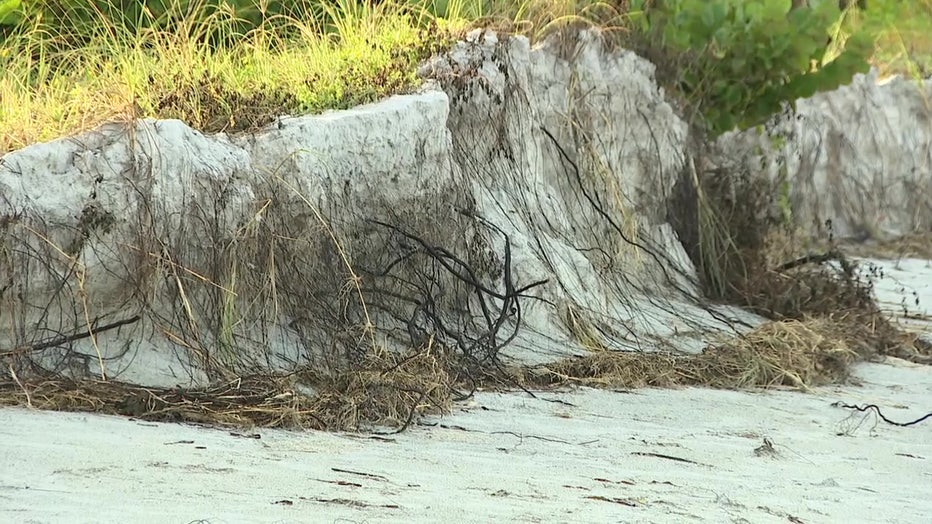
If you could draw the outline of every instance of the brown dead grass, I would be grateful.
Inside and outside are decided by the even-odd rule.
[[[720,340],[697,355],[662,353],[616,352],[602,351],[527,370],[520,374],[523,382],[529,386],[545,387],[570,384],[609,388],[622,388],[696,386],[731,389],[784,386],[806,389],[813,386],[842,382],[847,379],[850,365],[866,357],[863,335],[867,334],[860,318],[814,318],[803,320],[774,321],[762,325],[743,336]]]
[[[791,320],[766,323],[743,336],[719,342],[693,359],[688,379],[691,385],[705,384],[712,387],[731,388],[790,386],[801,388],[844,381],[847,377],[850,364],[860,359],[860,355],[852,346],[857,342],[847,335],[846,322],[828,318],[816,318],[802,321]]]
[[[408,355],[396,355],[388,352],[368,358],[361,370],[344,372],[333,377],[316,380],[312,377],[305,377],[321,385],[321,391],[312,402],[312,410],[325,429],[357,430],[370,425],[404,426],[423,413],[448,413],[452,405],[452,365],[444,351],[429,347]]]
[[[438,348],[428,347],[406,355],[382,354],[369,357],[362,368],[329,377],[290,375],[252,375],[207,388],[148,388],[116,381],[66,379],[59,376],[28,379],[13,376],[0,382],[0,406],[22,405],[45,410],[89,412],[127,416],[153,421],[201,423],[214,426],[288,428],[327,430],[356,430],[378,425],[396,426],[405,425],[425,413],[440,413],[448,411],[451,405],[449,362]]]

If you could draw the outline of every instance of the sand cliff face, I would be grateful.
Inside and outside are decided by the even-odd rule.
[[[754,325],[758,319],[742,311],[705,308],[697,298],[693,269],[666,218],[668,201],[678,177],[690,165],[689,132],[653,80],[653,65],[631,53],[606,48],[597,33],[587,32],[532,48],[526,40],[478,32],[421,71],[430,81],[423,92],[349,110],[304,117],[284,117],[264,131],[246,136],[206,136],[177,121],[142,120],[5,154],[0,165],[0,232],[4,253],[0,263],[0,326],[0,347],[34,349],[51,368],[93,375],[106,368],[109,376],[153,386],[202,382],[214,363],[230,369],[287,368],[306,362],[338,367],[349,357],[329,341],[354,339],[350,328],[336,334],[334,325],[376,322],[381,343],[402,345],[427,325],[422,312],[426,292],[437,318],[476,338],[484,325],[478,310],[503,307],[502,324],[522,323],[504,354],[528,363],[546,361],[584,350],[582,333],[609,349],[700,348],[710,335]],[[800,102],[798,113],[767,128],[770,135],[748,132],[724,136],[718,145],[723,154],[763,165],[766,174],[787,179],[795,221],[815,234],[829,218],[837,236],[874,232],[903,233],[931,227],[932,207],[929,203],[932,127],[926,102],[932,93],[900,79],[880,86],[872,77],[859,77],[851,86]],[[393,266],[394,259],[425,254],[381,224],[390,224],[448,252],[473,269],[468,283],[431,259]],[[362,307],[346,290],[349,267],[357,268],[371,309]],[[504,289],[539,283],[520,300],[520,316],[498,298]],[[476,284],[490,292],[476,299]]]

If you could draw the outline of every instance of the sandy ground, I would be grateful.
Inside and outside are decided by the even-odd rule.
[[[809,393],[789,391],[737,392],[700,389],[617,391],[584,390],[539,395],[482,393],[451,416],[429,420],[401,435],[347,435],[277,431],[238,432],[182,425],[146,423],[120,417],[0,409],[0,522],[211,522],[744,522],[755,523],[886,522],[932,522],[932,420],[908,428],[884,424],[872,413],[852,413],[831,403],[878,404],[889,418],[907,422],[932,411],[932,368],[890,358],[884,363],[858,365],[854,384],[821,388]],[[919,297],[924,315],[932,304],[932,268],[923,260],[886,268],[893,277],[878,282],[878,293],[894,314],[901,296]]]
[[[891,315],[895,317],[912,331],[926,334],[932,341],[932,261],[906,258],[894,261],[871,259],[863,261],[882,267],[883,277],[875,281],[875,293],[882,308]]]
[[[932,411],[932,368],[892,359],[883,364],[865,364],[856,368],[861,384],[819,389],[812,393],[777,391],[754,393],[694,389],[623,392],[588,390],[532,398],[519,394],[481,394],[462,411],[399,435],[385,436],[265,431],[239,433],[181,425],[145,423],[124,418],[0,409],[0,439],[4,443],[0,465],[0,521],[7,522],[578,522],[928,522],[932,511],[932,421],[904,428],[881,424],[873,414],[853,414],[831,403],[878,403],[887,416],[903,422]]]

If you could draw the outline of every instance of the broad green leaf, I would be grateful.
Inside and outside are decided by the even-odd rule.
[[[21,0],[0,0],[0,25],[12,25],[19,22],[20,18],[16,12],[21,6]]]
[[[761,16],[767,20],[783,20],[789,11],[791,6],[791,0],[766,0],[762,2],[764,6],[761,11]]]

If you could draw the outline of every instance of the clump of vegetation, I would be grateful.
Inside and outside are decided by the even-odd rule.
[[[841,22],[834,27],[841,39],[853,32],[867,33],[874,41],[874,53],[870,62],[884,74],[902,74],[917,80],[926,80],[932,77],[932,0],[917,0],[910,2],[894,0],[869,0],[867,10],[847,9]]]
[[[829,39],[830,29],[842,16],[835,2],[821,2],[815,6],[792,9],[790,0],[665,0],[661,2],[635,0],[632,4],[641,12],[634,20],[636,29],[647,36],[648,52],[658,58],[657,63],[667,64],[668,80],[694,110],[703,115],[701,121],[714,134],[720,134],[738,127],[743,129],[762,124],[789,104],[818,92],[831,90],[849,82],[854,74],[868,72],[872,43],[868,32],[855,32],[841,45]],[[829,53],[833,47],[841,49],[836,53]]]
[[[222,426],[354,431],[370,429],[374,426],[395,426],[404,428],[423,414],[440,414],[448,412],[452,403],[449,356],[440,348],[427,346],[403,355],[381,352],[370,354],[363,368],[327,377],[276,373],[250,374],[215,382],[209,387],[187,388],[168,388],[144,387],[112,380],[76,379],[59,376],[34,378],[25,383],[0,380],[0,406],[27,405],[36,409],[91,412],[135,417],[145,420],[169,422],[190,422]]]
[[[875,0],[865,14],[853,8],[840,12],[835,1],[810,1],[813,6],[790,10],[790,0],[636,0],[614,3],[592,0],[167,0],[0,0],[0,153],[85,130],[107,121],[144,117],[179,118],[206,132],[252,130],[281,115],[345,108],[417,87],[417,63],[447,47],[461,30],[478,25],[505,26],[510,31],[538,36],[568,24],[595,24],[628,36],[625,45],[633,45],[669,72],[667,84],[686,101],[712,133],[756,125],[797,98],[846,83],[855,72],[864,71],[876,41],[882,46],[874,56],[918,73],[926,70],[932,51],[932,16],[918,16],[912,9],[932,15],[932,0],[922,0],[908,7],[894,0]]]
[[[117,8],[123,3],[94,2],[72,12],[64,8],[66,2],[47,2],[44,9],[15,16],[7,8],[8,27],[0,44],[0,57],[4,65],[0,80],[0,151],[10,151],[38,141],[48,140],[93,128],[103,122],[144,117],[176,118],[206,132],[251,130],[263,126],[282,114],[299,114],[346,108],[417,87],[416,65],[450,44],[453,26],[419,19],[405,8],[392,4],[372,5],[340,0],[335,3],[315,3],[300,12],[302,19],[287,14],[265,13],[254,19],[241,19],[242,12],[223,2],[156,2],[163,10],[152,10],[149,2],[132,17]]]
[[[823,253],[805,252],[793,233],[792,217],[782,181],[754,171],[753,164],[723,159],[708,147],[712,141],[699,139],[694,164],[683,172],[670,218],[699,274],[706,295],[713,301],[738,305],[773,320],[747,334],[712,346],[696,357],[647,356],[635,366],[629,356],[601,353],[561,363],[543,375],[556,382],[590,380],[654,385],[701,384],[722,387],[766,386],[785,383],[804,387],[844,378],[849,363],[878,355],[895,355],[923,362],[932,351],[930,345],[901,331],[879,308],[873,294],[873,280],[879,274],[859,267],[832,245]],[[802,98],[846,84],[880,54],[877,20],[851,4],[842,12],[834,1],[815,2],[793,8],[790,1],[637,1],[639,31],[629,39],[658,65],[658,79],[682,102],[697,137],[715,137],[729,131],[761,126]],[[628,373],[637,369],[638,379]]]

